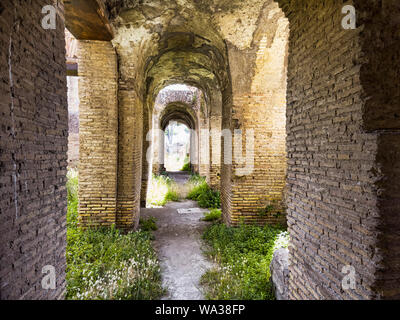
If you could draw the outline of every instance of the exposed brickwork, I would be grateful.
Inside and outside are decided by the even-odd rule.
[[[287,140],[288,160],[288,186],[287,191],[288,223],[291,236],[290,259],[290,298],[295,299],[367,299],[376,296],[372,289],[378,253],[373,249],[376,245],[376,196],[373,184],[374,178],[372,174],[376,151],[376,135],[363,133],[361,119],[363,104],[362,96],[363,92],[360,80],[361,50],[359,43],[359,30],[343,30],[341,26],[343,2],[339,1],[327,2],[311,1],[301,9],[294,4],[289,14],[290,26],[290,50],[288,72]],[[344,265],[354,266],[357,276],[356,290],[343,291],[341,284],[343,277],[341,270]]]
[[[56,30],[45,30],[41,27],[42,7],[52,2],[39,0],[30,2],[2,0],[0,4],[0,91],[0,289],[0,299],[55,299],[63,297],[65,286],[66,207],[67,209],[66,180],[68,129],[67,91],[65,63],[65,49],[63,9],[60,3]],[[41,282],[43,278],[42,269],[46,264],[56,267],[56,290],[42,290]]]
[[[107,63],[116,57],[110,43],[87,43],[86,53],[82,52],[87,81],[85,88],[85,109],[90,115],[81,127],[87,136],[85,162],[82,190],[88,190],[86,199],[81,191],[81,213],[92,212],[98,223],[110,224],[115,221],[120,228],[135,229],[139,218],[140,190],[149,167],[144,165],[146,129],[151,128],[153,102],[149,104],[150,97],[170,82],[187,82],[200,87],[209,98],[217,87],[222,96],[222,112],[213,112],[214,107],[221,107],[212,100],[206,118],[196,120],[205,127],[229,129],[255,130],[255,165],[252,174],[241,177],[236,172],[243,164],[225,165],[223,152],[221,169],[213,163],[200,169],[210,175],[210,182],[214,187],[220,180],[224,221],[234,226],[242,219],[248,222],[267,223],[282,222],[284,217],[271,214],[260,217],[259,210],[277,200],[277,211],[281,211],[284,200],[291,237],[289,293],[290,299],[375,299],[399,296],[398,241],[398,162],[400,152],[398,148],[398,65],[392,67],[393,62],[399,59],[397,23],[399,6],[388,2],[353,1],[357,9],[359,28],[355,30],[343,30],[341,26],[343,1],[334,0],[280,0],[279,5],[272,1],[255,0],[242,12],[227,4],[216,10],[198,12],[190,7],[191,15],[183,16],[180,28],[189,32],[177,32],[163,6],[157,21],[149,19],[146,31],[129,23],[129,16],[119,27],[112,45],[117,48],[119,61],[118,108],[116,101],[116,67]],[[341,284],[344,275],[340,272],[345,265],[354,266],[357,275],[356,289],[344,291]],[[142,7],[125,3],[112,12],[114,16],[125,6],[142,17]],[[204,16],[215,22],[204,30]],[[169,4],[173,11],[183,4]],[[93,123],[89,122],[90,117],[97,117]]]
[[[400,4],[395,1],[386,1],[382,3],[372,3],[368,1],[357,1],[358,23],[363,26],[364,30],[361,35],[362,50],[365,58],[360,70],[360,79],[364,90],[363,99],[363,128],[368,132],[376,134],[378,147],[376,158],[376,166],[371,174],[375,179],[375,185],[378,202],[379,217],[377,250],[380,260],[375,277],[374,291],[383,299],[400,299],[400,281],[399,254],[400,228],[398,213],[400,209],[399,192],[399,161],[400,157],[399,148],[400,143],[399,136],[400,123],[399,119],[400,85],[398,79],[400,71],[400,37],[399,28]]]
[[[257,31],[259,40],[256,48],[240,50],[232,46],[228,47],[231,62],[232,84],[233,88],[232,131],[240,129],[243,135],[242,150],[240,153],[240,145],[234,146],[250,165],[250,170],[244,174],[240,174],[240,170],[246,167],[246,163],[239,163],[238,159],[233,158],[232,173],[233,177],[232,182],[231,224],[236,225],[241,221],[263,223],[285,223],[285,216],[282,204],[286,175],[286,148],[285,144],[286,134],[285,130],[286,114],[286,67],[288,35],[288,22],[283,13],[276,3],[272,3],[266,8]],[[254,133],[254,154],[246,154],[251,151],[248,147],[247,134],[251,133],[251,129]],[[264,215],[259,212],[271,204],[275,208]],[[251,158],[254,158],[254,166],[251,165]],[[251,77],[246,76],[250,71]]]
[[[118,202],[117,225],[121,228],[130,230],[137,227],[139,221],[140,197],[142,174],[142,160],[143,136],[142,132],[143,128],[143,116],[142,105],[138,102],[138,98],[135,93],[124,86],[120,85],[119,98],[119,117],[120,121],[119,132],[119,145],[118,182]]]
[[[222,116],[218,115],[216,116],[211,116],[209,122],[210,120],[210,151],[209,149],[210,157],[209,155],[210,163],[210,186],[214,189],[219,190],[221,185],[221,139],[220,137],[222,125]]]
[[[400,299],[400,282],[399,275],[400,271],[399,266],[400,257],[399,238],[399,216],[398,216],[400,200],[400,183],[398,178],[400,174],[400,134],[387,132],[379,135],[378,142],[378,149],[377,164],[381,171],[382,175],[380,179],[376,182],[376,186],[379,191],[378,204],[378,208],[380,212],[380,223],[378,229],[379,233],[378,240],[378,246],[383,255],[382,259],[383,261],[376,275],[376,282],[375,287],[377,292],[381,294],[383,298],[392,299]]]
[[[118,157],[118,193],[117,226],[122,229],[129,230],[137,228],[139,221],[139,217],[141,194],[144,138],[144,116],[141,84],[137,83],[134,78],[137,71],[138,65],[143,64],[143,58],[129,47],[124,49],[120,48],[118,52],[119,66],[119,87],[118,96],[119,106]]]
[[[84,225],[109,225],[116,222],[117,178],[118,134],[117,74],[117,63],[115,51],[110,42],[96,41],[79,41],[78,45],[79,67],[80,128],[80,151],[79,174],[79,208],[80,222]]]

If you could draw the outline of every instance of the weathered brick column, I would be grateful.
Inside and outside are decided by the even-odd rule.
[[[222,117],[220,114],[215,116],[211,116],[210,121],[210,151],[209,149],[210,157],[209,155],[210,163],[210,185],[213,189],[220,190],[221,165],[221,139],[220,135],[222,122]]]
[[[399,5],[354,1],[357,12],[357,30],[344,30],[341,25],[343,1],[324,2],[310,1],[307,6],[299,6],[293,2],[284,6],[290,22],[287,123],[288,177],[287,189],[288,222],[291,239],[290,254],[290,299],[375,299],[399,297],[399,283],[398,252],[399,226],[397,216],[399,211],[398,184],[399,169],[397,164],[399,159],[398,119],[395,115],[399,104],[398,64],[392,65],[399,53],[398,33],[392,32],[397,24],[393,18]],[[341,283],[346,274],[342,272],[345,266],[354,268],[355,288],[345,289]],[[378,39],[385,39],[385,50],[380,47]]]
[[[61,0],[58,7],[56,1],[21,1],[1,0],[0,5],[0,201],[0,300],[34,299],[63,299],[65,291],[65,267],[67,194],[66,189],[68,130],[68,116],[63,5]],[[56,30],[44,30],[41,25],[43,7],[50,4],[57,6]],[[56,285],[55,290],[47,290],[42,287],[42,280],[45,275],[41,272],[46,265],[55,267]]]
[[[249,223],[271,223],[286,222],[282,203],[286,177],[286,133],[285,129],[286,121],[286,80],[287,50],[289,27],[288,21],[276,3],[271,3],[267,8],[268,15],[264,14],[260,23],[264,26],[263,31],[258,32],[254,47],[241,49],[232,46],[228,46],[231,67],[233,100],[231,133],[234,146],[232,154],[233,163],[232,168],[232,178],[225,183],[232,183],[230,198],[231,211],[229,213],[231,225],[236,225],[243,221]],[[240,130],[242,134],[242,151],[234,138],[235,130]],[[274,206],[271,212],[260,214],[261,209],[265,211],[266,206]],[[234,154],[241,154],[246,162],[241,164]],[[254,133],[254,148],[249,148],[252,133]]]
[[[143,160],[143,149],[144,127],[143,94],[141,87],[143,85],[139,78],[135,79],[139,64],[143,63],[144,57],[140,48],[135,46],[126,45],[119,45],[117,40],[114,44],[117,49],[119,61],[118,106],[119,127],[118,132],[118,166],[117,211],[117,224],[118,228],[128,231],[136,229],[139,223]]]
[[[98,41],[79,41],[78,47],[79,65],[79,74],[80,78],[79,85],[80,109],[80,152],[79,175],[79,211],[80,223],[84,226],[97,225],[110,225],[116,222],[117,174],[118,144],[118,115],[117,92],[117,63],[115,50],[110,42]]]
[[[119,136],[119,148],[118,155],[119,159],[118,168],[118,195],[117,218],[117,226],[122,229],[129,230],[135,229],[138,225],[139,221],[142,174],[143,124],[143,108],[142,103],[132,88],[128,85],[120,82],[119,99],[119,117],[120,121]]]

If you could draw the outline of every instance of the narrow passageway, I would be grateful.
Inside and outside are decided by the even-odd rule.
[[[163,284],[168,291],[163,300],[202,300],[204,297],[200,284],[201,275],[208,269],[212,267],[212,263],[204,256],[203,251],[204,245],[201,238],[202,234],[208,223],[201,221],[203,215],[207,210],[199,208],[195,201],[182,200],[184,201],[168,203],[164,208],[148,209],[141,208],[141,218],[156,217],[158,229],[154,233],[154,247],[157,252],[161,264]],[[182,186],[188,180],[189,176],[187,173],[168,173],[168,175]]]

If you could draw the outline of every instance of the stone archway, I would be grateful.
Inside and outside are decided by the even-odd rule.
[[[196,120],[195,115],[192,109],[187,106],[183,104],[178,103],[174,103],[168,105],[163,111],[160,116],[160,120],[159,127],[162,133],[164,133],[171,122],[174,121],[184,124],[190,131],[189,146],[190,144],[189,160],[192,166],[192,170],[198,173],[199,171],[198,162],[199,164],[199,154],[198,150],[199,146],[199,130],[200,132],[199,124]],[[164,156],[164,152],[163,147],[165,143],[164,140],[160,140],[158,146],[156,144],[153,151],[160,150],[158,153],[160,156]],[[159,168],[159,171],[165,169],[165,162],[163,158],[160,163],[163,169]],[[164,137],[164,134],[161,135]],[[153,158],[156,159],[156,156]]]
[[[194,146],[192,160],[192,164],[194,171],[199,173],[203,176],[209,178],[209,170],[210,166],[208,157],[204,159],[204,154],[201,154],[200,148],[208,151],[209,147],[207,141],[201,140],[201,134],[202,130],[208,130],[209,126],[209,118],[208,114],[209,104],[203,92],[198,88],[186,85],[173,85],[168,85],[158,92],[156,98],[149,101],[151,108],[145,110],[149,113],[145,116],[152,121],[145,121],[143,126],[147,128],[143,145],[143,152],[142,197],[142,206],[145,206],[146,200],[148,180],[151,174],[159,174],[162,170],[164,161],[162,148],[164,136],[164,130],[166,125],[171,120],[182,120],[192,131],[192,145]]]
[[[290,24],[286,113],[287,174],[286,195],[287,218],[292,242],[290,279],[291,299],[314,298],[371,298],[397,294],[383,278],[382,261],[394,261],[396,254],[385,253],[376,255],[375,249],[388,245],[388,238],[382,233],[381,226],[389,227],[392,233],[397,227],[390,223],[389,195],[384,200],[377,190],[390,191],[386,184],[379,185],[392,171],[387,165],[393,161],[381,155],[384,139],[390,145],[396,141],[389,130],[397,129],[391,125],[385,128],[378,124],[381,115],[371,128],[378,127],[378,131],[366,131],[364,125],[365,106],[377,105],[378,99],[367,100],[367,96],[376,96],[364,76],[368,74],[374,80],[379,74],[373,54],[363,46],[372,35],[381,18],[396,14],[396,6],[385,8],[379,16],[370,20],[365,5],[357,2],[355,6],[369,33],[360,34],[360,30],[345,30],[341,27],[343,2],[335,1],[330,2],[310,1],[306,4],[296,1],[281,0],[279,4]],[[119,139],[120,144],[118,192],[117,208],[126,208],[127,221],[137,221],[139,202],[135,202],[139,194],[137,183],[141,178],[142,148],[143,133],[141,119],[149,105],[146,101],[168,83],[185,82],[200,87],[211,98],[213,89],[221,94],[222,108],[222,128],[231,130],[238,127],[244,129],[250,124],[252,99],[257,100],[256,95],[246,99],[246,93],[257,92],[257,86],[247,86],[251,89],[243,95],[237,93],[250,76],[235,76],[233,62],[244,65],[252,61],[257,65],[257,52],[264,43],[268,44],[271,38],[262,34],[276,29],[274,24],[270,29],[257,32],[245,26],[255,25],[247,21],[243,8],[236,4],[232,11],[221,8],[216,15],[200,8],[189,26],[185,17],[169,20],[161,32],[143,16],[139,22],[148,23],[145,30],[130,26],[131,11],[140,9],[118,7],[125,11],[124,19],[113,41],[120,61],[120,75],[118,87],[120,131],[127,133],[126,138]],[[232,217],[248,216],[257,218],[252,205],[240,207],[240,193],[245,194],[246,179],[240,180],[233,174],[235,167],[223,165],[221,169],[221,187],[225,217],[228,223],[234,224]],[[353,265],[362,281],[356,291],[344,292],[339,284],[343,265]],[[254,53],[246,40],[242,45],[232,45],[240,32],[229,32],[233,28],[228,21],[236,21],[249,40],[254,34],[257,38]],[[279,15],[278,8],[272,1],[258,1],[250,10],[260,10],[255,16],[260,17],[261,8],[270,8]],[[219,28],[202,30],[203,18],[211,13]],[[256,79],[256,68],[251,64],[246,70],[254,70],[249,78]],[[378,56],[384,61],[391,61],[393,54]],[[362,59],[364,52],[371,57],[368,63]],[[377,164],[377,159],[381,159],[384,171]],[[153,32],[157,33],[156,42],[152,37]],[[397,279],[396,269],[391,274]],[[142,39],[137,39],[136,34],[143,35]],[[244,103],[251,108],[241,108]],[[117,216],[125,216],[118,210]],[[129,229],[135,225],[128,222]],[[383,270],[390,269],[387,263]],[[121,174],[128,169],[128,175]]]

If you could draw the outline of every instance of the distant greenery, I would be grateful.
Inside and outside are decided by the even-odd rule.
[[[140,229],[143,231],[155,231],[158,229],[156,223],[156,218],[152,217],[147,218],[149,219],[140,219]]]
[[[149,188],[150,189],[147,198],[147,204],[155,206],[163,206],[169,202],[175,202],[179,201],[178,187],[172,179],[165,175],[158,175],[160,176],[153,175]]]
[[[206,213],[203,219],[201,220],[206,221],[217,221],[221,219],[222,215],[221,209],[212,209],[210,212]]]
[[[149,232],[131,232],[127,234],[123,234],[113,226],[95,229],[84,230],[79,227],[77,221],[77,214],[78,200],[77,196],[78,182],[78,176],[76,172],[70,171],[68,176],[67,190],[68,194],[67,235],[67,248],[66,252],[67,264],[67,289],[66,298],[74,300],[140,300],[144,299],[151,300],[160,298],[164,293],[161,283],[160,269],[155,252],[151,245],[151,236]]]
[[[237,228],[230,228],[223,224],[220,223],[211,225],[205,232],[203,237],[210,248],[207,254],[217,262],[218,266],[206,272],[202,277],[201,283],[206,287],[206,298],[213,300],[275,300],[270,281],[270,265],[274,251],[281,247],[287,247],[289,239],[287,233],[283,227],[279,226],[268,226],[262,227],[250,225],[242,225]]]
[[[221,207],[220,192],[212,190],[207,183],[205,179],[196,175],[194,175],[190,178],[189,182],[193,184],[193,187],[189,193],[187,198],[191,200],[197,201],[199,206],[203,208],[217,209]]]

